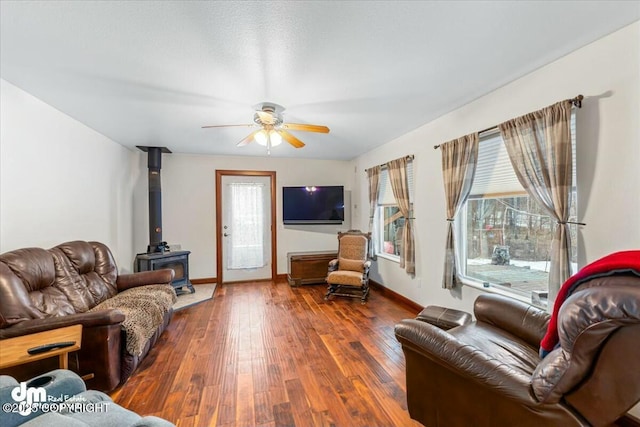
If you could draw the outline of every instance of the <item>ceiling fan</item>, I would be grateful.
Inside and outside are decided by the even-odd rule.
[[[202,128],[235,127],[257,127],[261,128],[253,132],[239,142],[237,146],[241,147],[250,143],[254,140],[259,144],[267,147],[267,153],[270,154],[270,148],[281,144],[283,139],[297,149],[306,146],[303,142],[295,136],[289,132],[290,130],[323,133],[329,133],[329,128],[325,126],[319,125],[288,123],[284,123],[282,112],[286,109],[278,104],[264,102],[253,107],[256,111],[253,118],[254,124],[228,125],[218,125],[202,126]]]

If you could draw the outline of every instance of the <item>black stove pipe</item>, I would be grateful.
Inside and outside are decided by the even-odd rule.
[[[148,156],[148,193],[149,215],[149,245],[147,249],[147,253],[164,252],[167,248],[166,242],[162,241],[162,215],[161,172],[161,163],[162,153],[172,153],[165,147],[160,147],[138,146],[141,150],[147,152]]]
[[[161,181],[161,158],[162,154],[161,150],[155,147],[150,147],[148,153],[148,191],[149,213],[149,236],[150,248],[157,248],[162,241],[162,224]]]

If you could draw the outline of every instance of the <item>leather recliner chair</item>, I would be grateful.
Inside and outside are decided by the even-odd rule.
[[[475,426],[516,426],[520,427],[561,426],[608,426],[624,414],[640,400],[640,277],[620,275],[597,278],[581,284],[563,304],[558,315],[559,346],[543,359],[539,355],[539,346],[551,317],[544,311],[513,299],[494,294],[481,295],[474,303],[475,322],[445,331],[425,322],[413,319],[402,320],[394,330],[405,354],[408,410],[412,418],[429,427]]]
[[[14,250],[0,255],[0,340],[51,330],[77,324],[82,324],[82,348],[75,354],[71,354],[69,368],[87,379],[87,384],[90,388],[108,392],[125,382],[156,342],[169,323],[173,313],[171,305],[165,310],[167,291],[175,301],[176,296],[171,285],[174,274],[173,270],[168,269],[129,274],[119,274],[113,255],[106,245],[98,242],[73,241],[62,244],[48,250],[40,248],[27,248]],[[139,345],[139,351],[132,353],[128,350],[125,319],[132,323],[140,311],[148,312],[153,318],[151,336]],[[35,362],[0,370],[0,374],[9,375],[22,380],[56,368],[58,360],[49,358]],[[103,304],[109,306],[109,302],[118,301],[125,291],[136,292],[141,302],[138,307],[102,308]]]

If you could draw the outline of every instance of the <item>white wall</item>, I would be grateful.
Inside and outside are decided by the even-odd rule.
[[[1,113],[0,158],[0,252],[31,246],[48,248],[70,240],[93,240],[105,243],[112,251],[121,271],[130,271],[134,254],[132,250],[132,193],[134,179],[139,172],[135,157],[132,152],[18,88],[5,80],[0,80]]]
[[[163,219],[163,239],[170,244],[180,244],[183,250],[190,250],[190,279],[216,277],[215,197],[215,173],[217,169],[275,171],[277,188],[277,272],[284,275],[287,271],[287,252],[337,249],[336,233],[349,227],[348,221],[342,226],[325,225],[288,227],[282,225],[282,186],[311,185],[345,185],[345,193],[349,192],[353,180],[349,162],[263,157],[239,157],[172,154],[163,154],[161,171]],[[145,251],[148,244],[148,190],[147,175],[144,171],[138,178],[135,189],[134,218],[134,249],[139,252]],[[139,152],[139,167],[146,169],[147,165],[146,153]],[[345,217],[350,213],[345,210]]]
[[[372,277],[394,291],[422,305],[435,304],[469,310],[480,291],[467,286],[452,292],[441,289],[446,225],[440,151],[432,149],[434,145],[496,125],[511,118],[539,109],[563,99],[583,94],[585,98],[582,109],[577,112],[577,169],[579,208],[579,220],[588,224],[582,230],[578,257],[581,266],[611,252],[640,247],[640,122],[640,23],[636,22],[561,59],[437,119],[353,161],[359,170],[408,154],[415,154],[416,277],[412,278],[401,271],[396,263],[383,259],[376,263]],[[367,206],[367,186],[365,174],[359,173],[355,185],[358,205]],[[354,214],[354,226],[366,228],[369,215],[365,208]]]

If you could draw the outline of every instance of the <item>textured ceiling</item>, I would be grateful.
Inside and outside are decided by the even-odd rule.
[[[272,150],[272,156],[332,159],[350,159],[379,146],[640,18],[640,1],[445,1],[265,2],[111,1],[0,1],[1,24],[0,67],[1,77],[124,146],[147,145],[166,146],[174,152],[231,155],[265,155],[265,148],[255,144],[237,148],[235,144],[250,132],[248,128],[200,129],[204,125],[251,123],[254,105],[267,100],[285,106],[286,122],[320,124],[330,127],[330,134],[292,132],[308,144],[299,151],[285,144]]]

